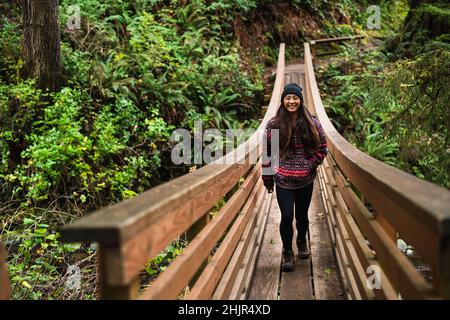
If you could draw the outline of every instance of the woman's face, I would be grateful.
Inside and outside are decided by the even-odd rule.
[[[289,94],[284,97],[283,102],[285,109],[291,113],[295,113],[300,107],[301,105],[301,100],[297,95],[293,94]]]

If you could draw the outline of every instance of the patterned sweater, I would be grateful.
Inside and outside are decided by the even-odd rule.
[[[263,183],[267,189],[273,188],[274,182],[280,187],[288,189],[296,189],[301,188],[313,182],[317,173],[317,167],[322,163],[328,152],[326,137],[322,127],[316,117],[311,117],[317,128],[320,139],[320,144],[318,150],[311,152],[306,151],[303,147],[299,131],[295,129],[293,138],[294,156],[288,159],[284,159],[277,154],[271,155],[270,152],[271,151],[272,129],[277,129],[275,125],[275,117],[269,120],[264,131],[262,143],[263,147],[262,165],[263,169],[262,175]],[[279,161],[277,166],[275,160]]]

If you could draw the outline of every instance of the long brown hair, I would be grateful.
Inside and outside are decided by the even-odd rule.
[[[298,130],[299,130],[301,142],[308,153],[318,148],[320,142],[320,138],[316,126],[311,118],[312,116],[305,106],[303,101],[301,99],[301,104],[297,111],[297,118],[295,126],[292,123],[290,113],[284,106],[283,101],[278,109],[275,120],[276,127],[279,129],[279,137],[280,155],[284,158],[288,158],[292,156],[291,152],[294,150],[293,140],[294,130]],[[297,129],[296,126],[300,127]]]

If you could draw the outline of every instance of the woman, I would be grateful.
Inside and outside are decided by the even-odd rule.
[[[276,194],[281,213],[280,233],[283,245],[282,271],[290,271],[294,270],[294,258],[292,250],[294,203],[297,233],[297,244],[299,257],[306,260],[310,255],[307,247],[306,236],[309,222],[308,217],[308,212],[313,190],[313,185],[317,172],[317,168],[323,161],[328,152],[325,134],[318,120],[310,114],[305,106],[301,87],[294,83],[286,85],[282,94],[281,103],[276,116],[268,121],[263,139],[263,156],[262,161],[263,171],[262,176],[264,184],[269,193],[273,192],[274,182],[276,186]],[[279,141],[279,151],[274,151],[271,156],[272,138],[272,129],[278,129]]]

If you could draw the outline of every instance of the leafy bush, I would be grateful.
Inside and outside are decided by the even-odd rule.
[[[83,176],[83,172],[91,170],[85,160],[91,148],[91,140],[80,131],[83,119],[80,114],[80,106],[88,100],[86,94],[76,90],[65,88],[55,96],[55,103],[46,108],[43,121],[39,122],[40,126],[27,138],[30,145],[21,155],[25,163],[19,166],[14,175],[18,177],[20,184],[20,190],[24,192],[26,198],[29,202],[42,200],[48,198],[49,193],[55,192],[60,188],[65,188],[63,195],[70,192],[64,184]]]
[[[7,21],[1,21],[2,19],[0,20],[0,70],[5,70],[5,73],[0,73],[0,79],[2,78],[5,80],[14,79],[18,79],[18,69],[20,68],[21,60],[16,58],[19,56],[21,49],[21,29],[19,25],[13,22]]]
[[[12,299],[69,299],[78,293],[68,288],[67,283],[69,274],[67,269],[72,265],[80,267],[82,280],[80,284],[82,289],[77,292],[85,299],[93,299],[95,291],[95,267],[93,257],[95,252],[90,248],[84,248],[77,244],[62,244],[59,240],[60,234],[51,226],[53,218],[45,211],[27,212],[19,211],[12,214],[6,214],[3,219],[2,240],[9,248],[10,258],[8,266],[12,290]]]

